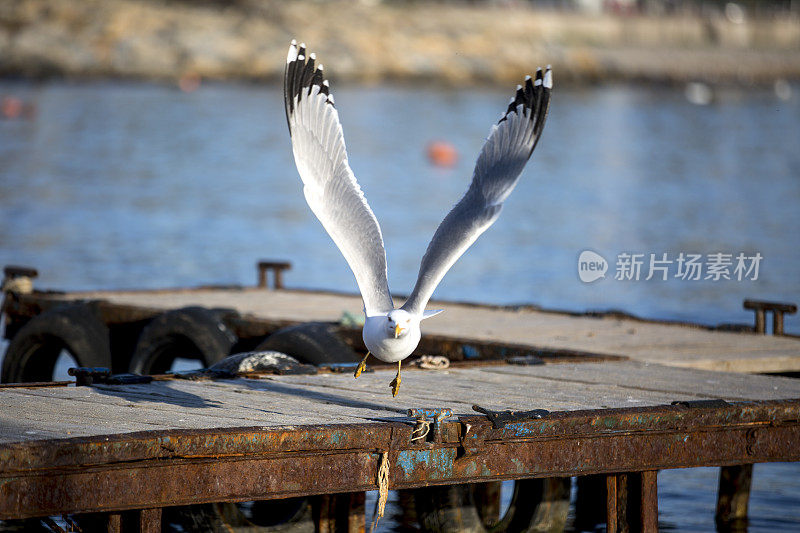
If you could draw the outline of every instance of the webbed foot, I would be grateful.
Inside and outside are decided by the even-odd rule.
[[[401,361],[398,361],[398,369],[397,374],[393,381],[389,384],[392,389],[392,393],[393,397],[397,396],[401,382],[400,371]]]
[[[357,367],[354,373],[354,378],[358,378],[361,374],[366,368],[366,361],[370,354],[369,350]]]

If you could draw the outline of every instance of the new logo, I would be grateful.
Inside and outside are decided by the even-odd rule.
[[[586,283],[590,283],[605,277],[605,274],[608,269],[608,263],[602,256],[590,250],[586,250],[580,253],[578,260],[578,275],[582,282]]]

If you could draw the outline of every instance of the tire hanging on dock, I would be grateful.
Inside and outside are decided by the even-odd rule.
[[[563,531],[569,510],[571,478],[516,479],[507,511],[502,512],[500,505],[501,482],[494,482],[465,485],[438,486],[412,490],[402,491],[400,497],[404,513],[403,522],[415,526],[428,533],[470,532],[477,533],[548,532]]]
[[[3,383],[45,381],[52,381],[56,363],[63,350],[68,351],[80,367],[103,367],[110,368],[112,363],[108,328],[98,317],[91,304],[67,304],[44,312],[32,318],[13,337],[7,349],[3,361],[0,379]]]
[[[156,317],[142,330],[131,358],[129,370],[138,374],[158,374],[168,372],[176,358],[199,359],[202,367],[207,367],[228,356],[237,340],[236,336],[225,324],[222,319],[226,311],[208,309],[200,307],[188,307],[166,312]]]
[[[287,499],[235,503],[219,503],[168,508],[163,518],[169,523],[177,525],[184,531],[199,531],[211,533],[314,533],[315,529],[308,498],[291,498]]]
[[[318,322],[309,322],[280,329],[268,337],[257,346],[256,350],[271,350],[280,352],[293,357],[303,363],[316,365],[336,363],[358,362],[362,358],[337,334],[338,326],[332,323]]]

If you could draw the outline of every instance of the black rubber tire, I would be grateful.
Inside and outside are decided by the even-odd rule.
[[[351,362],[359,362],[362,358],[337,334],[337,328],[335,324],[320,322],[312,322],[284,328],[275,332],[258,345],[256,351],[273,350],[292,356],[302,363],[318,365],[334,363]]]
[[[483,533],[485,529],[473,501],[469,485],[449,485],[423,488],[413,491],[416,516],[420,529],[424,532],[447,533]]]
[[[166,522],[178,525],[185,531],[199,531],[215,533],[226,533],[230,532],[241,533],[313,533],[315,529],[308,498],[290,498],[292,499],[248,502],[242,504],[222,503],[189,506],[169,509],[165,514]]]
[[[566,524],[570,498],[570,478],[550,478],[518,480],[514,482],[514,491],[508,508],[500,520],[485,515],[479,502],[482,500],[480,492],[489,489],[493,484],[456,485],[424,488],[413,491],[416,519],[422,531],[434,533],[466,532],[483,533],[550,532],[563,531]]]
[[[168,372],[176,358],[199,359],[205,368],[228,356],[238,337],[222,322],[222,312],[199,307],[187,307],[162,313],[143,328],[130,361],[129,371],[138,374],[159,374]]]
[[[67,350],[80,367],[102,367],[111,368],[111,355],[108,329],[95,313],[89,304],[66,304],[52,309],[34,317],[18,331],[9,344],[4,357],[0,379],[3,383],[45,381],[52,381],[56,362],[62,350]]]

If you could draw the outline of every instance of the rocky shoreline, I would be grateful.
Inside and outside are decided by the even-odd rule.
[[[306,41],[332,68],[330,74],[333,82],[426,81],[447,84],[514,82],[537,65],[552,64],[560,82],[635,81],[674,83],[701,81],[712,83],[762,84],[781,79],[800,79],[800,21],[795,18],[733,22],[721,15],[702,18],[589,15],[577,13],[491,5],[410,3],[367,5],[360,1],[238,2],[225,7],[210,1],[191,3],[144,0],[6,0],[0,4],[0,75],[35,78],[59,76],[172,80],[191,75],[211,79],[279,80],[287,45],[293,36]]]

